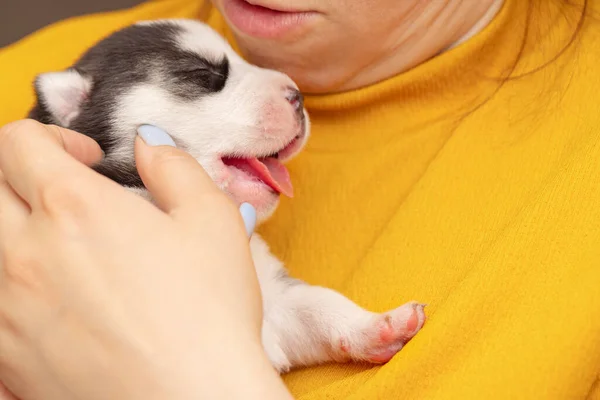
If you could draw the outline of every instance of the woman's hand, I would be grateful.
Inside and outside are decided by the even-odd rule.
[[[286,398],[289,394],[265,357],[260,340],[262,309],[260,294],[247,242],[247,235],[238,210],[216,187],[193,157],[166,144],[173,143],[167,135],[143,135],[151,146],[136,138],[136,161],[141,178],[157,202],[157,207],[85,166],[99,161],[103,155],[95,141],[74,132],[29,121],[19,121],[0,129],[0,169],[3,174],[0,184],[0,380],[20,399],[111,399]]]

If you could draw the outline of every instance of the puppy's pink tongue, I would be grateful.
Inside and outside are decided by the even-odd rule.
[[[288,171],[284,165],[277,159],[272,157],[262,158],[229,159],[226,163],[257,177],[277,192],[285,195],[289,197],[293,197],[293,188]]]

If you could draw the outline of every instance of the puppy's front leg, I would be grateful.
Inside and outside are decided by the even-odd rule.
[[[382,363],[389,361],[421,328],[425,321],[424,306],[415,302],[410,302],[390,311],[381,314],[367,311],[339,293],[327,288],[312,286],[287,276],[281,263],[271,255],[265,243],[257,236],[251,243],[262,292],[264,305],[263,344],[266,352],[275,368],[282,373],[294,367],[313,365],[330,361],[344,362],[352,360]]]

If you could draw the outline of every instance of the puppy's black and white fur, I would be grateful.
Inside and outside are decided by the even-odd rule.
[[[248,169],[248,160],[258,160],[275,168],[298,153],[308,138],[310,122],[296,84],[284,74],[250,65],[238,56],[221,36],[202,23],[186,20],[160,20],[138,23],[114,33],[89,49],[69,70],[40,74],[35,81],[37,101],[29,116],[44,123],[59,125],[87,134],[98,142],[107,155],[96,170],[150,200],[134,166],[133,149],[137,127],[143,124],[154,124],[171,134],[178,146],[194,156],[220,188],[238,203],[249,202],[257,209],[260,223],[268,218],[277,207],[279,191]],[[383,314],[372,313],[360,307],[337,292],[289,278],[281,262],[274,257],[261,237],[255,233],[250,243],[264,302],[263,346],[274,367],[281,373],[297,366],[306,366],[331,361],[363,360],[376,363],[387,362],[422,327],[425,317],[422,305],[411,302]]]

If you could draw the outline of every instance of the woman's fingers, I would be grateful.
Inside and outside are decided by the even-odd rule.
[[[167,133],[156,127],[148,125],[144,125],[138,128],[139,137],[136,141],[135,148],[136,165],[145,186],[151,193],[160,208],[169,213],[193,204],[197,206],[201,206],[200,202],[212,196],[219,198],[224,197],[205,171],[193,157],[183,151],[177,149],[173,140]]]
[[[136,141],[135,150],[136,163],[140,176],[156,202],[162,210],[172,215],[182,210],[186,210],[184,218],[189,218],[191,210],[201,210],[210,207],[222,207],[230,204],[227,198],[217,187],[198,162],[190,155],[177,149],[175,143],[169,135],[159,128],[148,125],[144,125],[138,128],[139,137]],[[239,208],[247,235],[251,236],[256,224],[256,211],[250,204],[245,203]]]
[[[23,120],[6,125],[0,129],[0,169],[4,175],[5,179],[18,195],[32,206],[39,203],[39,197],[45,186],[52,184],[61,179],[71,179],[84,171],[79,163],[92,164],[101,160],[103,154],[97,143],[90,138],[72,131],[56,127],[44,125],[31,120]]]
[[[80,162],[88,166],[92,166],[102,160],[104,154],[98,143],[89,137],[80,133],[64,128],[59,127],[55,125],[42,125],[51,133],[62,143],[64,149],[73,157]]]
[[[31,209],[40,206],[44,207],[46,194],[53,188],[53,207],[60,207],[60,203],[71,204],[68,193],[61,189],[67,186],[73,186],[73,181],[85,182],[95,176],[91,170],[82,169],[80,163],[90,165],[101,160],[103,154],[97,143],[90,138],[70,130],[44,125],[31,120],[24,120],[9,124],[0,129],[0,169],[4,174],[8,186],[0,195],[0,201],[6,201],[7,207],[18,206],[8,189],[12,189]],[[205,209],[215,207],[222,211],[232,204],[216,186],[197,161],[188,154],[175,148],[175,144],[168,134],[157,128],[150,126],[142,126],[139,130],[140,139],[136,139],[136,162],[142,180],[161,209],[171,214],[184,209],[188,211],[184,218],[192,218],[191,212],[201,207]],[[245,203],[241,209],[244,222],[244,230],[250,235],[256,223],[256,215],[251,205]],[[200,213],[204,219],[211,217],[211,213]],[[13,215],[21,215],[18,211]],[[57,201],[56,195],[60,195]]]
[[[16,231],[23,227],[30,212],[28,205],[24,203],[22,199],[17,195],[4,179],[0,171],[0,239],[7,239],[14,235]]]
[[[18,400],[15,396],[10,393],[6,387],[0,382],[0,400]]]

